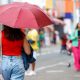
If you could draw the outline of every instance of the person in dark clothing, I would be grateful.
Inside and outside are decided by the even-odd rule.
[[[64,34],[61,39],[61,52],[60,50],[61,53],[67,50],[66,41],[67,43],[67,38],[65,34]]]

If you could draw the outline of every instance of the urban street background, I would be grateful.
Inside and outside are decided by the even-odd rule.
[[[30,76],[25,75],[25,80],[80,80],[80,72],[75,71],[73,65],[73,57],[72,53],[70,54],[68,54],[68,51],[61,52],[62,41],[61,38],[66,36],[66,40],[68,36],[68,34],[71,34],[74,30],[77,23],[80,22],[80,0],[0,0],[0,5],[2,5],[14,2],[28,2],[32,4],[34,4],[38,6],[43,9],[46,14],[53,20],[53,24],[52,25],[46,26],[46,27],[36,31],[39,33],[39,42],[42,38],[44,40],[40,42],[39,45],[40,50],[37,53],[36,70],[36,75]],[[0,76],[0,80],[2,80],[1,75]],[[2,27],[0,27],[0,30],[2,30]],[[28,30],[29,29],[26,29],[26,33]],[[32,68],[28,69],[31,70],[31,69]]]

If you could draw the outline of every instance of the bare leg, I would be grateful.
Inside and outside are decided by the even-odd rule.
[[[35,62],[34,62],[30,65],[32,65],[32,71],[35,71]]]

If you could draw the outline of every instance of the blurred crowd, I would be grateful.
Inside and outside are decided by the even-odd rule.
[[[45,47],[53,45],[60,44],[62,40],[62,36],[63,38],[65,34],[66,35],[64,32],[64,27],[65,23],[64,22],[64,18],[62,17],[58,17],[54,16],[54,13],[51,13],[49,9],[44,9],[46,8],[43,9],[45,13],[47,13],[50,18],[52,19],[53,23],[52,25],[46,26],[43,28],[37,30],[33,29],[28,29],[26,30],[26,34],[29,33],[30,34],[31,32],[32,35],[26,35],[29,37],[26,37],[31,39],[28,41],[33,42],[31,41],[35,42],[33,41],[37,42],[33,45],[32,46],[37,48],[38,51],[39,49],[40,48]],[[37,43],[38,47],[35,46]]]

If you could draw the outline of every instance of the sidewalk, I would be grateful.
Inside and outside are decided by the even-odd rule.
[[[38,53],[38,55],[41,54],[42,55],[51,53],[55,53],[60,51],[60,45],[51,45],[47,47],[42,47]]]

